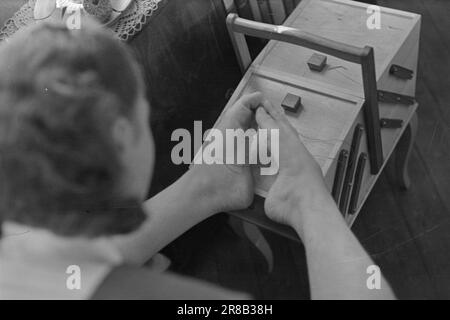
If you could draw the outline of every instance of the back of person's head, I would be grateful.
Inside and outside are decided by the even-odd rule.
[[[96,236],[128,233],[138,228],[146,218],[136,199],[124,199],[117,191],[122,166],[109,128],[117,116],[132,117],[138,95],[143,88],[137,65],[127,47],[107,31],[92,21],[85,21],[80,30],[68,30],[63,24],[43,23],[21,31],[8,41],[0,44],[0,220],[8,220],[32,226],[45,228],[63,236]]]

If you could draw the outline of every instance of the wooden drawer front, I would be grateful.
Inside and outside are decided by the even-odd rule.
[[[417,64],[419,44],[415,43],[414,47],[410,49],[410,55],[407,57],[402,57],[398,56],[393,60],[393,64],[399,64],[411,70],[414,70],[414,74],[413,79],[407,80],[402,80],[394,77],[387,72],[383,76],[378,82],[379,89],[398,93],[414,97],[416,88]],[[404,105],[379,102],[379,108],[380,118],[397,119],[403,120],[404,125],[408,123],[416,109],[418,105]],[[403,128],[391,129],[381,129],[384,159],[387,159],[392,152],[400,135],[401,132],[403,132]]]
[[[405,125],[401,128],[391,129],[385,128],[381,131],[383,147],[383,150],[385,154],[385,159],[388,159],[394,150],[406,127],[406,126],[417,109],[418,105],[417,103],[408,107],[401,106],[396,109],[396,114],[398,118],[403,119]],[[338,156],[341,150],[347,150],[350,154],[350,147],[352,143],[353,135],[356,126],[360,125],[364,126],[363,113],[361,111],[356,118],[355,121],[349,130],[342,144],[342,149],[339,151],[325,174],[325,181],[331,193],[334,185],[338,160]],[[370,167],[367,163],[364,169],[362,180],[357,199],[356,211],[351,215],[346,214],[346,219],[350,225],[352,224],[356,218],[362,206],[367,198],[379,175],[372,175],[370,172]],[[363,153],[368,153],[367,140],[366,131],[359,145],[359,147],[357,159]],[[351,191],[354,186],[353,184],[352,187],[348,190],[350,198]],[[348,213],[348,205],[344,213]],[[341,180],[342,186],[344,185],[345,181]],[[348,168],[348,161],[346,164],[346,171]],[[339,199],[342,199],[342,194],[340,194]]]

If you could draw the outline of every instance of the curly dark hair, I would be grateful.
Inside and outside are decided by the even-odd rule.
[[[139,91],[143,89],[143,82],[132,53],[111,34],[92,21],[84,21],[81,30],[70,30],[61,23],[41,23],[20,32],[7,42],[0,44],[0,219],[48,229],[57,234],[65,236],[86,236],[90,237],[128,233],[138,228],[146,218],[138,199],[123,199],[117,190],[122,168],[111,133],[111,125],[118,115],[130,117],[134,114]]]

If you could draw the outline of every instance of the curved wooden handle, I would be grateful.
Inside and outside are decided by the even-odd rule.
[[[265,39],[282,41],[304,47],[337,57],[344,60],[361,64],[361,59],[369,54],[370,47],[361,48],[325,38],[306,32],[290,27],[279,25],[273,25],[240,18],[237,14],[232,13],[227,16],[227,24],[229,29],[234,32]]]

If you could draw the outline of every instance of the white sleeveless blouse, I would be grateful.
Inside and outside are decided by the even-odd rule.
[[[61,237],[53,234],[49,231],[10,223],[3,223],[3,234],[0,240],[0,300],[15,299],[89,299],[113,268],[123,263],[123,259],[118,249],[107,238],[91,239]]]

